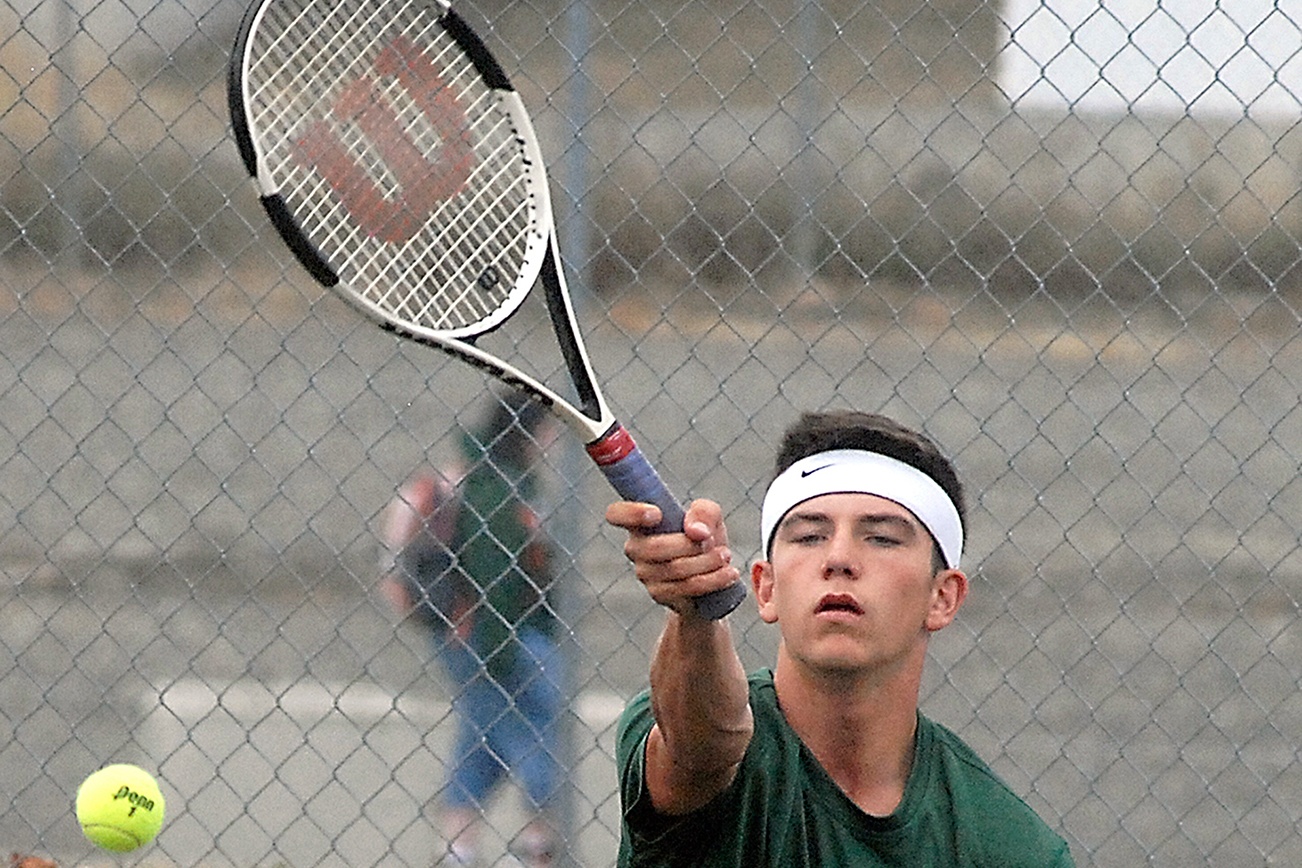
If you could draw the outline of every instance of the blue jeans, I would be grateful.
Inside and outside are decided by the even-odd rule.
[[[489,675],[476,653],[453,636],[436,642],[437,653],[457,686],[452,706],[459,720],[452,758],[452,771],[444,799],[448,808],[483,809],[493,790],[508,772],[513,773],[538,811],[555,795],[562,777],[559,721],[563,706],[563,654],[551,638],[534,630],[520,630],[515,664],[501,682]]]

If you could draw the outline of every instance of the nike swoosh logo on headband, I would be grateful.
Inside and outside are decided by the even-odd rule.
[[[824,469],[834,466],[831,464],[826,464],[811,469],[805,470],[801,472],[801,478],[805,478]]]

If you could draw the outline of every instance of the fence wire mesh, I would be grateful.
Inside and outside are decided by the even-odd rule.
[[[1081,866],[1302,865],[1300,518],[1302,343],[1297,337],[1301,294],[1302,2],[1073,3],[1063,0],[560,2],[458,3],[494,46],[535,117],[550,166],[568,269],[597,368],[618,410],[682,496],[710,496],[726,506],[737,548],[751,547],[775,437],[799,410],[846,406],[884,411],[929,431],[956,460],[972,494],[971,596],[957,623],[934,640],[923,710],[961,733],[1070,844]],[[243,5],[235,0],[4,0],[0,23],[0,712],[12,734],[0,748],[0,847],[70,863],[103,861],[78,833],[71,798],[81,777],[108,761],[134,761],[159,772],[171,816],[142,865],[429,865],[442,846],[430,814],[448,770],[450,687],[414,626],[395,621],[374,588],[382,511],[414,466],[447,462],[486,406],[483,375],[374,329],[304,275],[265,222],[228,132],[224,67]],[[569,638],[565,855],[572,865],[611,865],[619,836],[612,725],[622,702],[642,687],[659,620],[600,519],[610,494],[570,442],[547,450],[544,520],[565,546],[560,610]],[[491,859],[507,858],[524,821],[510,788],[487,806]],[[748,667],[772,660],[773,631],[745,610],[734,621]],[[542,322],[512,338],[522,357],[548,334]]]

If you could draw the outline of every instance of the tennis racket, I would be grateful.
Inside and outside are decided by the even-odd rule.
[[[389,331],[456,356],[510,384],[531,391],[585,441],[587,452],[623,499],[658,505],[664,517],[656,532],[680,531],[685,512],[624,427],[614,418],[599,387],[579,331],[558,253],[549,189],[540,148],[522,101],[498,62],[464,20],[443,0],[257,0],[247,11],[238,32],[228,77],[228,97],[238,150],[274,226],[306,270]],[[572,404],[534,377],[476,345],[475,339],[497,328],[517,312],[539,278],[557,342],[577,398]],[[717,620],[733,610],[747,594],[741,581],[695,600],[699,615]]]

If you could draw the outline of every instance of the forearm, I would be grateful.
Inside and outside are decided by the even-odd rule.
[[[397,567],[391,567],[383,572],[379,580],[379,591],[396,614],[403,617],[410,613],[416,602],[412,597],[411,590],[407,584],[399,574]]]
[[[708,621],[695,614],[694,598],[734,584],[740,573],[733,564],[721,507],[714,501],[698,500],[688,506],[681,533],[650,533],[660,522],[661,512],[654,506],[629,502],[612,503],[605,514],[608,522],[629,532],[624,551],[652,599],[668,609],[666,624],[651,661],[651,704],[655,722],[647,739],[645,751],[645,782],[654,807],[663,814],[684,814],[702,806],[732,783],[753,733],[747,679],[726,621]]]
[[[656,649],[651,668],[652,707],[656,722],[647,747],[648,786],[657,809],[668,814],[684,813],[704,805],[731,782],[749,744],[753,729],[746,676],[726,622],[702,620],[692,615],[670,614]]]

